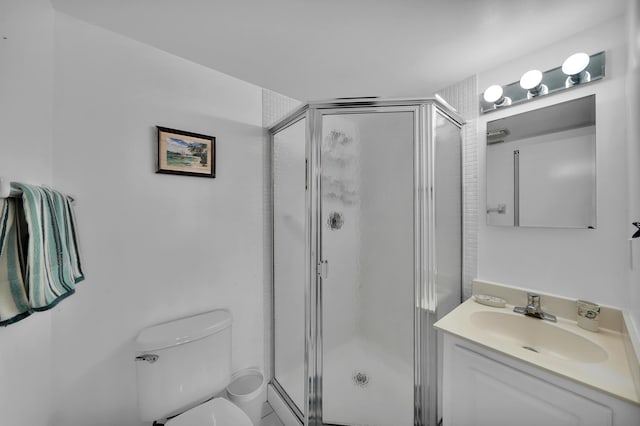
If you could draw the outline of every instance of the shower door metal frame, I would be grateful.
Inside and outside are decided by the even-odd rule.
[[[270,157],[271,161],[270,186],[270,194],[271,200],[275,200],[274,193],[275,189],[274,170],[274,138],[277,133],[306,119],[305,138],[305,252],[305,259],[309,259],[310,223],[310,212],[308,183],[309,185],[308,159],[311,131],[311,113],[307,104],[293,112],[269,129],[270,135]],[[306,406],[301,408],[296,405],[292,398],[278,381],[276,377],[275,330],[275,269],[272,265],[271,276],[271,322],[270,326],[271,332],[271,384],[301,424],[305,424],[306,414]],[[308,327],[309,308],[306,301],[310,299],[309,270],[309,262],[305,262],[305,280],[304,284],[305,302],[305,333]],[[305,334],[304,341],[305,347],[304,352],[305,378],[308,378],[309,355],[312,349],[307,346],[309,341]],[[272,213],[271,234],[271,245],[272,253],[275,253],[275,218]],[[303,401],[308,401],[308,380],[305,380]],[[274,204],[271,209],[276,209]]]
[[[425,126],[426,110],[433,106],[408,103],[404,105],[380,105],[372,106],[350,105],[334,105],[313,109],[313,129],[309,162],[310,202],[314,215],[312,219],[311,242],[312,251],[308,260],[311,267],[310,279],[312,287],[310,294],[312,298],[307,305],[312,308],[308,334],[310,341],[308,347],[315,347],[315,359],[309,369],[310,377],[308,381],[310,385],[307,401],[308,406],[306,419],[309,426],[330,426],[322,421],[323,411],[322,393],[323,361],[322,299],[323,293],[323,278],[320,270],[327,257],[323,256],[322,238],[323,234],[322,225],[322,131],[323,117],[329,115],[366,114],[377,114],[399,112],[411,113],[413,117],[413,176],[414,193],[413,197],[414,261],[414,358],[414,425],[419,426],[425,425],[428,410],[425,410],[428,394],[425,385],[428,380],[428,369],[422,355],[429,343],[425,341],[423,331],[424,314],[421,305],[425,297],[429,300],[435,292],[428,292],[428,281],[422,259],[426,258],[429,228],[423,225],[423,219],[433,217],[432,203],[428,202],[428,190],[432,177],[428,171],[433,168],[429,165],[432,157],[427,142],[432,131]]]
[[[434,183],[435,168],[434,161],[436,117],[439,114],[460,128],[464,122],[448,106],[436,99],[381,100],[364,98],[311,103],[300,108],[270,129],[272,144],[270,154],[273,161],[273,136],[279,131],[306,117],[306,168],[305,260],[305,405],[303,414],[275,378],[275,339],[272,339],[272,384],[304,426],[336,426],[322,423],[322,279],[320,272],[322,259],[321,198],[321,179],[322,119],[323,115],[399,112],[412,112],[414,119],[413,163],[414,267],[414,426],[436,425],[438,420],[437,405],[437,372],[429,370],[425,355],[437,344],[435,330],[428,330],[429,317],[436,315],[437,302],[436,285],[436,259],[435,240],[429,236],[435,235]],[[274,316],[272,312],[272,331],[275,335]],[[275,276],[272,282],[275,292]]]

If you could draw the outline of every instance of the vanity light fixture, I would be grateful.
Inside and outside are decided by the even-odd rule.
[[[481,113],[489,113],[508,107],[533,100],[576,87],[581,87],[585,84],[590,84],[605,78],[606,64],[605,52],[603,51],[590,55],[583,53],[576,53],[571,55],[559,65],[554,68],[543,71],[539,69],[532,69],[523,74],[519,80],[507,84],[490,86],[483,92],[478,95]]]
[[[544,95],[548,94],[548,87],[544,84],[542,84],[543,74],[540,70],[534,69],[523,74],[520,80],[520,85],[523,89],[527,90],[527,100],[537,96]]]
[[[512,101],[509,97],[505,97],[503,88],[499,85],[492,85],[485,90],[483,96],[485,101],[492,104],[497,108],[505,106],[511,105]]]
[[[590,62],[590,58],[588,54],[584,53],[575,53],[568,57],[562,64],[562,72],[568,76],[565,82],[565,87],[569,88],[573,86],[591,81],[591,75],[586,69]]]

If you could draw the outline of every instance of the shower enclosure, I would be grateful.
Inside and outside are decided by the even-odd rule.
[[[374,99],[348,99],[306,104],[271,128],[273,225],[273,310],[272,385],[277,393],[304,425],[436,426],[439,420],[439,343],[433,323],[461,302],[461,120],[449,107],[435,99],[382,100]]]

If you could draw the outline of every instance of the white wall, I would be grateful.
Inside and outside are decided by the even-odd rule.
[[[53,314],[52,353],[54,393],[53,426],[138,425],[133,339],[139,330],[148,325],[215,308],[229,308],[233,315],[233,368],[263,364],[262,302],[263,270],[262,243],[263,212],[262,185],[264,159],[260,88],[243,82],[59,13],[55,14],[55,44],[53,185],[75,195],[87,280],[78,286],[77,294],[58,306]],[[216,179],[154,174],[155,124],[217,136]]]
[[[456,109],[466,122],[461,130],[462,140],[462,184],[463,188],[462,203],[463,224],[462,231],[463,263],[463,276],[462,289],[464,298],[470,297],[472,282],[477,276],[478,260],[478,218],[485,219],[484,213],[478,211],[479,207],[478,194],[479,189],[478,174],[478,151],[484,147],[479,147],[477,142],[478,136],[478,125],[477,76],[475,75],[460,82],[437,91],[437,93]]]
[[[51,159],[51,147],[53,72],[53,11],[48,0],[3,0],[0,4],[0,126],[2,133],[0,144],[0,175],[12,180],[38,184],[50,184],[52,172]],[[51,400],[51,312],[41,312],[0,330],[0,403],[1,423],[7,425],[48,426]]]
[[[595,172],[595,125],[571,130],[551,133],[489,145],[486,149],[486,170],[487,204],[491,209],[501,204],[506,204],[506,212],[502,214],[494,212],[486,216],[490,225],[514,226],[514,151],[519,149],[519,203],[520,209],[519,220],[520,226],[584,228],[596,225]]]
[[[77,209],[87,280],[79,286],[77,294],[57,306],[52,313],[40,313],[0,331],[0,411],[6,424],[37,426],[49,424],[52,380],[53,384],[54,425],[137,425],[135,372],[132,342],[139,328],[161,321],[217,307],[228,307],[234,315],[234,368],[263,364],[262,305],[263,134],[261,128],[261,89],[62,15],[55,14],[55,115],[52,120],[54,15],[48,2],[2,2],[2,26],[0,73],[0,112],[4,137],[0,159],[0,173],[13,179],[36,183],[52,183],[78,197]],[[154,174],[155,124],[217,136],[217,176],[215,180]],[[51,134],[55,118],[54,143]]]
[[[640,221],[640,122],[638,118],[640,114],[640,0],[629,0],[629,6],[627,14],[627,37],[629,58],[628,63],[627,87],[628,99],[627,105],[628,135],[628,161],[629,173],[628,177],[629,185],[629,221],[628,228],[631,232],[634,228],[630,226],[630,222]],[[629,278],[629,301],[627,306],[633,314],[637,330],[640,330],[640,237],[634,241],[634,265]]]
[[[479,221],[479,278],[492,281],[554,293],[570,297],[590,299],[600,303],[621,306],[627,304],[628,260],[628,196],[626,116],[623,112],[626,102],[625,83],[627,59],[624,19],[620,18],[539,51],[529,53],[520,59],[479,74],[478,88],[480,92],[491,84],[507,84],[517,80],[527,69],[536,68],[544,70],[558,66],[571,53],[585,51],[591,54],[605,49],[607,56],[607,75],[605,80],[497,112],[482,115],[479,119],[480,187],[480,212],[485,210],[484,134],[487,121],[595,93],[597,125],[596,138],[598,229],[592,230],[489,227],[481,214]]]
[[[0,328],[0,410],[3,424],[26,426],[138,425],[132,341],[140,328],[161,321],[218,307],[230,308],[234,316],[233,368],[263,364],[262,302],[263,268],[263,174],[264,156],[260,88],[54,12],[48,1],[8,1],[0,3],[0,122],[4,135],[0,148],[0,175],[16,181],[50,184],[75,195],[87,277],[75,295],[48,312],[38,313],[6,328]],[[207,179],[154,174],[155,124],[217,136],[217,179]]]

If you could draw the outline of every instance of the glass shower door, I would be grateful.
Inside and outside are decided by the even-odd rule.
[[[321,378],[322,423],[334,425],[408,426],[414,424],[414,317],[415,313],[414,246],[414,152],[417,135],[417,109],[397,107],[382,111],[366,110],[333,111],[322,115],[320,217],[319,225],[321,270]]]
[[[275,133],[273,139],[273,225],[274,229],[273,244],[274,267],[273,322],[274,343],[273,348],[274,378],[281,391],[290,399],[289,404],[294,403],[300,417],[305,410],[305,282],[305,212],[306,208],[305,181],[305,159],[306,119],[302,119]]]

